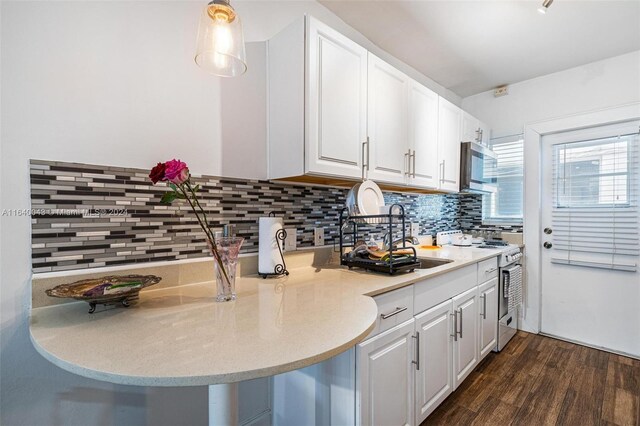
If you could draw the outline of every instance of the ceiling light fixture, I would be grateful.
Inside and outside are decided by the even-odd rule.
[[[211,74],[226,77],[233,77],[243,74],[247,69],[244,42],[241,21],[235,10],[230,5],[229,0],[212,0],[204,9],[200,19],[195,59],[196,64]]]
[[[542,6],[538,8],[538,12],[542,14],[546,14],[547,11],[550,6],[553,2],[553,0],[544,0]]]

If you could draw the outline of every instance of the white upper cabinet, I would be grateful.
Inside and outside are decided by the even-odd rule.
[[[367,138],[367,50],[336,31],[311,17],[307,17],[295,22],[269,41],[269,177],[274,179],[301,176],[305,174],[351,178],[363,178],[363,144]]]
[[[478,132],[480,127],[480,123],[478,119],[466,112],[463,112],[462,116],[461,133],[460,138],[461,142],[478,142],[479,136]]]
[[[409,172],[408,153],[409,149],[408,132],[408,94],[409,78],[400,71],[373,55],[369,52],[368,94],[368,125],[369,145],[367,155],[367,177],[376,181],[401,184],[405,183]]]
[[[463,113],[461,128],[461,142],[474,142],[486,145],[488,145],[490,136],[490,131],[489,127],[478,119],[466,112]]]
[[[313,18],[308,20],[307,52],[308,60],[307,75],[308,86],[307,115],[308,119],[306,143],[306,170],[314,173],[355,177],[362,177],[362,143],[366,141],[367,105],[367,50]]]
[[[415,81],[411,80],[409,87],[409,143],[411,152],[408,157],[410,174],[407,182],[408,186],[434,189],[438,189],[438,95]]]
[[[461,125],[463,112],[460,108],[441,97],[439,98],[438,143],[439,173],[439,188],[444,191],[458,192],[460,177]]]
[[[268,108],[269,178],[308,181],[305,176],[327,177],[350,180],[369,179],[393,185],[453,192],[459,191],[460,141],[479,138],[488,141],[489,131],[475,118],[420,84],[353,41],[310,16],[306,16],[296,21],[268,41]]]

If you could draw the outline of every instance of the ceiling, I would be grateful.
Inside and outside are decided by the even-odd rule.
[[[510,84],[640,49],[640,1],[593,1],[555,0],[545,15],[536,12],[542,1],[513,0],[509,1],[392,1],[319,0],[322,4],[381,48],[462,97],[486,91],[503,84]]]

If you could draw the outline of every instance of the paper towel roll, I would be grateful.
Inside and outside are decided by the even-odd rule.
[[[282,218],[272,217],[261,217],[259,220],[259,257],[258,272],[262,274],[273,274],[276,266],[277,265],[282,263],[282,261],[278,247],[278,242],[276,239],[276,232],[284,227]]]

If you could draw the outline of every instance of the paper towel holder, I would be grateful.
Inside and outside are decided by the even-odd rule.
[[[287,270],[282,249],[282,245],[286,239],[287,233],[284,228],[282,228],[276,231],[275,236],[280,256],[281,262],[274,267],[274,273],[258,273],[264,280],[269,276],[276,276],[278,277],[284,275],[289,276],[289,271]],[[267,216],[275,217],[275,212],[270,212]]]

